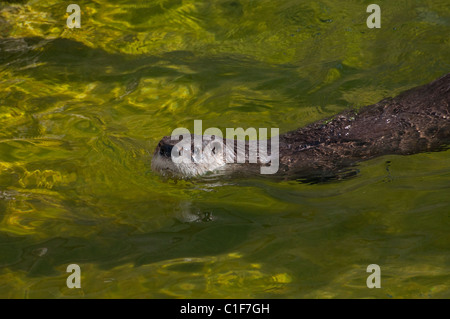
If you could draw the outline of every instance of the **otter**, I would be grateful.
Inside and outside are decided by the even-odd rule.
[[[340,173],[350,171],[359,162],[385,155],[405,155],[446,149],[450,142],[450,73],[428,84],[410,89],[393,98],[386,98],[377,103],[357,109],[347,110],[331,118],[318,121],[302,128],[279,135],[279,169],[275,175],[299,179],[336,176]],[[184,178],[198,176],[213,172],[223,174],[231,172],[241,174],[256,174],[261,166],[268,164],[260,155],[256,163],[250,163],[248,159],[249,141],[245,142],[245,150],[240,150],[238,145],[220,137],[203,136],[202,145],[205,150],[209,146],[208,161],[197,161],[193,155],[191,161],[180,163],[174,160],[174,154],[182,155],[182,148],[173,150],[179,141],[172,140],[168,135],[161,140],[156,148],[152,161],[152,169],[162,175]],[[228,158],[236,155],[240,151],[245,151],[245,163],[229,163]],[[211,144],[219,139],[223,144],[223,152],[217,152],[217,147]],[[196,154],[192,137],[188,142],[193,154]]]

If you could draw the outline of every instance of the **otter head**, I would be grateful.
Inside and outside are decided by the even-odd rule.
[[[232,159],[234,155],[233,149],[228,149],[224,143],[224,139],[205,135],[201,136],[191,135],[184,135],[181,140],[173,140],[171,136],[164,137],[158,144],[154,153],[151,166],[153,170],[164,176],[169,176],[185,178],[202,175],[220,169],[225,168],[228,159]]]

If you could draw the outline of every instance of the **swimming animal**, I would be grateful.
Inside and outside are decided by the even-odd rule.
[[[423,152],[442,150],[450,144],[450,73],[428,84],[410,89],[393,98],[386,98],[375,104],[356,109],[348,110],[328,119],[318,121],[302,128],[279,135],[279,168],[275,175],[296,179],[334,176],[354,166],[359,162],[387,154],[408,155]],[[231,173],[240,175],[257,174],[262,166],[268,165],[267,160],[262,154],[258,154],[256,163],[250,163],[248,153],[250,147],[248,141],[240,146],[232,141],[216,136],[203,136],[201,146],[204,151],[201,159],[195,157],[199,150],[194,144],[195,135],[190,135],[183,143],[168,136],[164,137],[157,146],[152,159],[152,169],[160,174],[183,178],[203,175],[209,172]],[[245,151],[245,163],[237,163],[233,160],[239,152]],[[187,160],[179,161],[184,152],[189,154]],[[268,142],[268,154],[272,148]]]

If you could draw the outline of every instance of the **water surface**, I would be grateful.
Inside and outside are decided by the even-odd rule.
[[[403,156],[387,156],[361,163],[354,178],[316,184],[256,178],[165,181],[150,170],[151,156],[160,138],[179,126],[193,130],[194,119],[203,119],[203,127],[257,127],[278,127],[283,133],[352,107],[367,105],[432,80],[450,71],[450,8],[447,1],[378,1],[382,11],[382,29],[368,29],[366,8],[370,1],[218,0],[209,1],[169,0],[137,2],[128,0],[112,2],[100,1],[78,1],[82,11],[81,29],[69,29],[66,25],[66,3],[59,1],[8,1],[0,4],[0,297],[9,298],[118,298],[335,298],[449,298],[449,271],[450,151]],[[366,266],[377,263],[381,267],[382,289],[366,288]],[[81,289],[66,288],[66,267],[73,262],[81,266]]]

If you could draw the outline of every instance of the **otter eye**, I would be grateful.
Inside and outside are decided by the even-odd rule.
[[[180,149],[178,153],[180,157],[181,155],[182,157],[183,150],[184,149]]]
[[[212,153],[215,154],[216,154],[216,148],[215,146],[212,150]]]

